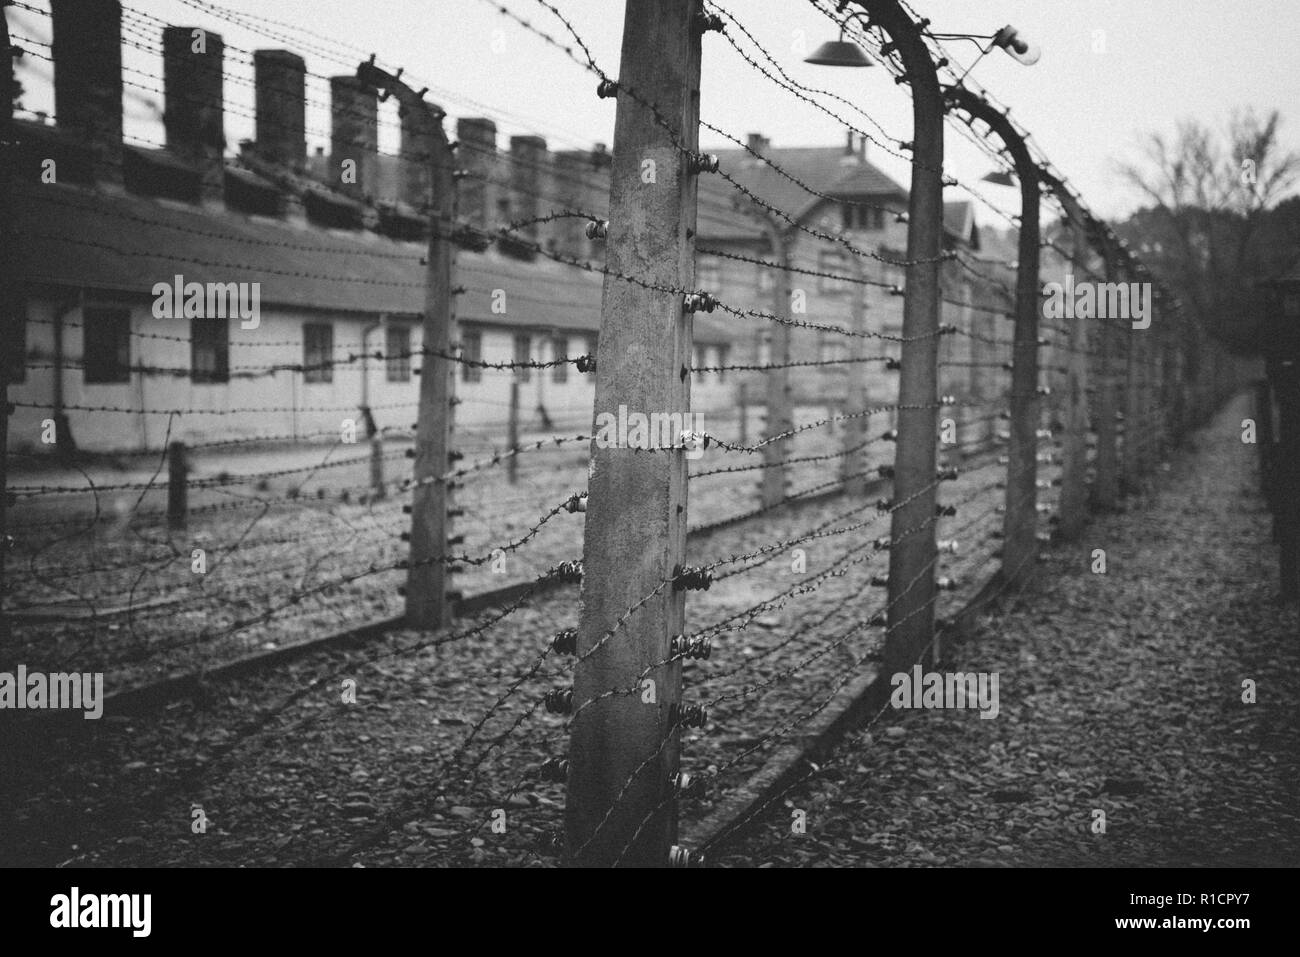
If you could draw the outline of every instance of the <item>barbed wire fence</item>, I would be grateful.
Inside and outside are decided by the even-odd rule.
[[[770,83],[1025,231],[1027,221],[945,174],[852,102],[794,81],[734,13],[703,0],[630,4],[618,75],[603,70],[559,5],[536,0],[548,28],[503,3],[489,2],[506,21],[569,57],[617,111],[608,181],[555,161],[536,161],[551,189],[498,178],[475,160],[484,147],[446,142],[442,110],[360,49],[270,19],[185,0],[187,6],[348,68],[411,114],[424,115],[423,136],[393,156],[429,168],[428,250],[394,244],[363,254],[397,263],[413,278],[370,278],[427,291],[422,334],[403,349],[339,341],[312,362],[283,363],[258,358],[302,341],[233,340],[229,381],[253,383],[381,364],[419,377],[419,399],[387,406],[60,406],[83,417],[158,416],[164,437],[142,480],[97,484],[90,475],[7,485],[10,655],[148,674],[210,667],[326,624],[350,629],[391,618],[395,638],[353,656],[348,675],[518,632],[522,648],[498,686],[467,698],[468,730],[430,762],[422,784],[353,842],[314,855],[324,863],[354,860],[443,803],[472,808],[455,847],[479,846],[504,812],[535,820],[551,842],[535,849],[577,864],[695,865],[718,848],[680,843],[680,822],[705,818],[742,790],[778,748],[797,742],[871,676],[934,663],[968,611],[1022,593],[1044,543],[1078,537],[1089,509],[1110,509],[1237,383],[1226,375],[1191,377],[1180,357],[1186,314],[1033,144],[1014,163],[954,107],[937,117],[1004,168],[1035,178],[1062,216],[1059,234],[1033,244],[1033,274],[941,242],[941,223],[927,223],[934,247],[919,249],[921,204],[902,210],[835,197],[804,182],[772,156],[700,118],[700,58],[730,50],[749,81]],[[599,332],[582,354],[497,361],[467,355],[455,313],[466,295],[493,295],[475,256],[502,244],[604,287]],[[813,199],[883,212],[909,225],[907,252],[871,245],[867,233],[807,221],[698,146],[701,128],[737,146],[749,161]],[[1153,283],[1156,307],[1147,329],[1124,320],[1045,317],[1036,260],[1039,250],[1080,281]],[[905,2],[869,0],[870,20],[845,31],[905,86],[920,81],[897,47],[923,50],[965,90],[974,86]],[[594,411],[520,427],[518,397],[457,396],[457,380],[560,372],[594,380]],[[336,697],[337,671],[327,668],[226,738],[215,761],[162,788],[181,791],[253,756],[250,743],[339,715],[337,707],[284,723],[305,701]],[[192,422],[257,413],[314,416],[305,429],[186,442],[171,438]],[[522,192],[535,210],[494,228],[457,214],[457,193],[487,183]],[[739,214],[759,226],[770,248],[758,255],[696,243],[701,221],[730,222]],[[729,375],[747,397],[736,412],[696,426],[690,392]],[[753,354],[707,362],[693,346],[693,325],[720,316],[734,341],[761,344]],[[368,281],[344,265],[353,248],[293,239],[322,266],[296,275],[343,284]],[[697,267],[706,258],[761,277],[750,299],[703,287]],[[153,34],[170,23],[128,7],[123,42],[166,58]],[[814,316],[794,306],[809,279],[840,296],[844,315]],[[538,227],[581,227],[594,254],[576,257],[543,241]],[[91,359],[28,351],[25,368],[63,373]],[[725,834],[768,812],[805,774],[757,799]],[[127,363],[140,382],[190,377],[188,366]],[[288,442],[303,465],[213,471],[216,462],[277,460]],[[53,201],[130,225],[131,213],[56,195]],[[58,235],[122,257],[145,255],[125,237],[111,244]],[[797,395],[792,378],[837,375],[813,397]],[[455,409],[468,401],[499,411],[457,426]],[[76,629],[53,650],[45,639],[51,620]],[[191,339],[132,330],[131,337],[184,347]],[[838,27],[847,5],[811,0]],[[251,260],[265,240],[223,233],[209,238],[247,243]],[[548,278],[545,292],[565,303],[565,280]],[[15,38],[26,53],[45,59],[39,39]],[[465,599],[500,591],[486,613]],[[585,209],[577,197],[606,193],[608,204]],[[148,93],[161,76],[127,78]],[[631,430],[619,409],[639,414],[645,425]],[[215,265],[269,272],[254,261]],[[48,404],[11,402],[54,417]],[[876,696],[869,724],[888,712]],[[545,302],[536,288],[510,296]],[[256,52],[226,45],[241,63]],[[549,800],[517,802],[524,790]]]

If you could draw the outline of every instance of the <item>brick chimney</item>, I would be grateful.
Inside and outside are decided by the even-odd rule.
[[[487,230],[496,225],[497,184],[488,180],[495,179],[499,161],[496,151],[496,126],[492,120],[484,118],[463,118],[457,121],[456,133],[460,146],[457,152],[458,165],[470,173],[458,182],[459,214],[471,227]]]
[[[299,171],[304,168],[306,160],[305,117],[305,81],[306,67],[303,58],[287,50],[256,50],[254,54],[256,116],[256,150],[261,159]]]
[[[123,90],[121,48],[121,6],[119,0],[52,0],[53,42],[52,53],[55,64],[55,107],[59,125],[89,147],[94,179],[110,191],[124,190],[122,133],[123,121]]]
[[[400,116],[400,149],[398,189],[398,199],[417,210],[424,210],[431,201],[432,179],[432,166],[434,154],[433,138],[424,117],[417,117],[413,111]],[[442,108],[430,103],[430,108],[437,114],[443,114]]]
[[[588,152],[579,150],[558,151],[554,157],[554,188],[555,206],[578,211],[591,211],[589,191],[584,184],[584,178],[589,174],[591,161]],[[551,225],[556,251],[563,255],[576,258],[586,256],[587,243],[585,232],[586,221],[579,218],[562,218]]]
[[[543,191],[543,184],[546,179],[544,167],[547,161],[547,144],[544,138],[533,135],[511,136],[510,143],[510,216],[513,221],[529,220],[538,216],[540,198]],[[540,229],[535,223],[516,231],[514,235],[536,243]]]
[[[190,27],[165,27],[163,33],[166,144],[170,151],[197,170],[199,175],[198,198],[203,205],[219,205],[224,201],[223,40],[217,33]]]
[[[609,176],[607,160],[609,154],[598,146],[595,150],[560,151],[554,154],[554,205],[604,218],[608,209]],[[586,234],[587,220],[575,217],[559,219],[551,225],[557,253],[576,258],[586,258],[603,245],[601,241],[588,240]]]
[[[331,134],[331,154],[327,182],[355,200],[365,201],[376,187],[378,151],[377,137],[378,117],[378,96],[375,90],[361,83],[353,75],[341,75],[330,78],[332,127]],[[355,162],[355,182],[344,182],[343,165],[347,159]]]

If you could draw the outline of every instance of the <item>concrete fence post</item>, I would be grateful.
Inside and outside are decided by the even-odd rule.
[[[681,662],[670,654],[671,639],[684,627],[684,570],[687,516],[687,460],[681,448],[644,451],[593,441],[584,538],[582,597],[577,639],[566,807],[566,859],[578,866],[666,866],[678,831],[672,779],[679,762]],[[672,415],[689,411],[693,312],[702,301],[679,291],[694,287],[697,175],[688,155],[697,150],[701,35],[697,28],[701,0],[626,0],[617,95],[609,221],[594,404],[595,416],[618,415],[620,406],[644,415]],[[635,274],[646,284],[620,282],[615,274]],[[656,115],[680,133],[678,144]]]

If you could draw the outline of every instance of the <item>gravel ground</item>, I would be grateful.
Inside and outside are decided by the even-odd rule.
[[[72,735],[44,725],[7,726],[13,737],[0,752],[7,766],[0,776],[0,860],[46,864],[69,860],[89,864],[301,864],[354,861],[370,864],[554,863],[563,789],[537,779],[536,769],[567,746],[565,720],[538,707],[545,690],[571,683],[571,659],[537,659],[555,631],[576,623],[576,589],[566,588],[522,605],[481,633],[437,646],[445,636],[398,632],[361,651],[311,655],[296,663],[208,689],[206,697],[146,716],[109,715]],[[760,552],[758,558],[724,564],[711,590],[689,594],[688,620],[696,630],[714,622],[715,656],[688,668],[686,699],[709,704],[710,724],[683,737],[684,766],[715,777],[709,796],[686,803],[682,814],[698,816],[752,773],[808,712],[864,666],[878,641],[878,630],[863,627],[863,612],[882,607],[884,591],[870,586],[870,577],[884,572],[886,556],[870,543],[888,532],[888,517],[867,503],[837,497],[792,507],[691,539],[692,563]],[[972,544],[997,522],[992,466],[945,485],[945,501],[971,497],[970,514],[943,520],[939,526],[963,524]],[[795,574],[786,544],[797,537],[806,551],[807,573]],[[482,828],[497,807],[507,810],[510,830],[502,836]],[[979,583],[974,577],[962,591],[943,593],[944,607],[957,607]],[[341,682],[351,676],[357,681],[357,704],[342,704]],[[192,833],[192,813],[201,808],[210,822],[205,834]],[[954,566],[980,561],[978,554],[951,556]]]
[[[395,487],[411,469],[400,437],[386,443],[386,475],[394,490],[382,501],[368,498],[368,457],[364,447],[311,445],[199,452],[192,456],[189,527],[173,534],[164,525],[166,475],[157,456],[98,461],[81,469],[38,469],[29,461],[12,485],[69,488],[75,493],[23,497],[11,514],[16,545],[5,557],[9,586],[4,608],[14,613],[12,642],[0,645],[0,669],[103,670],[110,691],[135,686],[164,676],[212,667],[256,652],[400,615],[403,571],[388,571],[406,558],[409,496]],[[504,464],[492,462],[495,449],[474,435],[460,436],[464,458],[454,505],[463,511],[453,530],[465,539],[452,549],[475,563],[460,566],[451,586],[470,596],[538,578],[554,565],[582,555],[583,515],[551,512],[586,486],[587,442],[571,442],[528,449],[518,457],[518,483],[508,483]],[[692,463],[693,473],[731,467],[749,470],[702,475],[691,486],[692,526],[714,524],[757,509],[760,456],[716,451]],[[793,438],[786,454],[804,460],[790,467],[788,485],[793,493],[834,483],[838,452],[841,434],[816,428]],[[877,464],[892,456],[892,445],[877,441],[869,451]],[[192,564],[193,549],[205,550],[206,572],[197,575]],[[722,420],[719,434],[734,441],[737,424]],[[523,542],[493,561],[493,548]],[[888,422],[873,422],[872,435],[885,431]],[[800,421],[825,413],[809,409]],[[256,481],[248,477],[287,471]]]
[[[1148,494],[1131,498],[1124,513],[1097,519],[1077,546],[1055,548],[1044,572],[1010,607],[985,621],[943,668],[1000,674],[1000,715],[987,721],[971,710],[885,711],[874,726],[850,736],[821,770],[763,812],[760,826],[715,854],[715,863],[739,866],[1296,866],[1300,861],[1300,652],[1297,609],[1276,604],[1276,554],[1270,543],[1270,521],[1257,492],[1256,449],[1241,442],[1239,423],[1249,408],[1238,398],[1197,438],[1195,450],[1175,455]],[[1094,548],[1107,550],[1107,574],[1089,571]],[[807,833],[794,834],[795,809],[807,812]],[[1243,703],[1243,680],[1255,681],[1257,702]]]
[[[483,629],[457,638],[401,632],[349,654],[316,652],[296,663],[207,688],[205,696],[147,716],[108,715],[69,734],[48,725],[6,726],[10,739],[0,751],[0,862],[99,864],[552,864],[562,815],[563,788],[538,779],[537,768],[566,748],[565,719],[538,707],[545,690],[571,684],[571,659],[537,658],[556,630],[576,624],[576,589],[566,588],[482,618]],[[698,818],[743,781],[844,681],[860,672],[876,651],[879,630],[863,627],[866,616],[883,606],[884,591],[870,584],[887,562],[870,544],[888,532],[888,517],[868,503],[835,497],[792,506],[691,538],[689,560],[693,565],[756,552],[756,558],[722,564],[711,590],[688,595],[687,621],[697,631],[713,624],[714,657],[686,668],[686,700],[709,705],[709,726],[683,736],[683,767],[711,778],[708,795],[683,802],[684,819]],[[938,571],[962,583],[940,597],[939,614],[960,608],[991,570],[1001,470],[995,457],[966,463],[961,478],[940,486],[940,501],[959,505],[957,517],[938,519],[938,538],[960,540],[960,554],[943,556]],[[319,582],[352,561],[379,529],[370,516],[340,515],[338,503],[322,507],[327,518],[357,533],[304,556],[300,539],[274,544],[303,512],[267,516],[271,545],[248,572],[270,567],[287,582],[302,580],[304,562]],[[240,632],[242,642],[292,641],[385,611],[382,581],[369,578],[286,621],[279,616]],[[745,470],[692,481],[692,525],[751,511],[758,472]],[[581,515],[563,515],[516,555],[511,571],[533,573],[580,552]],[[544,504],[571,492],[571,469],[535,466],[519,490]],[[97,652],[127,675],[139,676],[101,627],[92,646],[77,648],[54,632],[61,654]],[[802,463],[790,484],[795,492],[835,481],[834,460]],[[158,633],[182,662],[200,660],[186,630],[164,615]],[[838,446],[815,432],[799,437],[792,455],[817,455]],[[343,704],[340,688],[346,677],[357,681],[357,704]],[[498,807],[509,815],[505,835],[487,829]],[[808,570],[796,573],[791,559],[796,545],[804,550]],[[252,609],[277,592],[270,580],[264,594],[246,596]],[[529,509],[496,507],[497,524]],[[209,824],[200,834],[191,827],[199,809]],[[136,654],[155,647],[132,634]]]

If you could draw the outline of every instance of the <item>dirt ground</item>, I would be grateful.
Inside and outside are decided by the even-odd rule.
[[[353,652],[320,652],[247,678],[207,685],[204,694],[155,714],[112,714],[76,727],[47,723],[7,724],[0,788],[0,859],[16,863],[137,864],[554,864],[564,790],[538,775],[547,759],[564,755],[568,720],[540,707],[545,691],[572,683],[572,661],[546,651],[555,631],[576,625],[577,589],[568,587],[457,624],[451,633],[396,632]],[[825,701],[872,660],[880,635],[868,622],[884,605],[885,591],[871,582],[886,571],[887,555],[872,544],[890,529],[875,497],[857,501],[840,495],[791,506],[690,538],[688,562],[719,562],[711,589],[688,594],[688,627],[713,638],[714,654],[686,667],[686,700],[708,705],[708,724],[683,735],[683,766],[711,783],[706,793],[683,802],[683,815],[701,816],[743,781]],[[940,501],[959,505],[958,515],[938,520],[938,537],[961,539],[961,553],[943,556],[940,572],[960,579],[960,589],[943,593],[940,613],[960,607],[990,570],[1002,470],[994,456],[940,487]],[[748,471],[692,480],[693,526],[752,509],[757,472]],[[835,465],[808,461],[790,484],[797,491],[837,482]],[[581,556],[576,526],[564,528],[565,559]],[[495,810],[506,810],[510,826],[503,836],[486,826]],[[356,703],[344,702],[343,681],[356,681]],[[352,595],[367,598],[375,585],[366,581]],[[283,621],[268,621],[266,633],[283,634]],[[804,444],[795,453],[818,455],[817,446]]]
[[[968,710],[887,710],[876,725],[846,739],[827,766],[770,806],[756,832],[714,854],[717,863],[741,866],[1295,866],[1300,863],[1300,636],[1296,607],[1278,605],[1276,550],[1270,545],[1271,521],[1258,494],[1257,449],[1241,442],[1240,420],[1250,411],[1239,398],[1197,436],[1194,450],[1174,456],[1155,476],[1149,494],[1130,499],[1123,513],[1097,518],[1076,546],[1058,548],[1037,582],[961,647],[945,669],[1000,674],[1000,714],[989,721]],[[1106,549],[1107,573],[1091,573],[1093,549]],[[794,833],[795,810],[806,811],[806,833]],[[1253,682],[1255,703],[1243,702],[1249,683]]]

